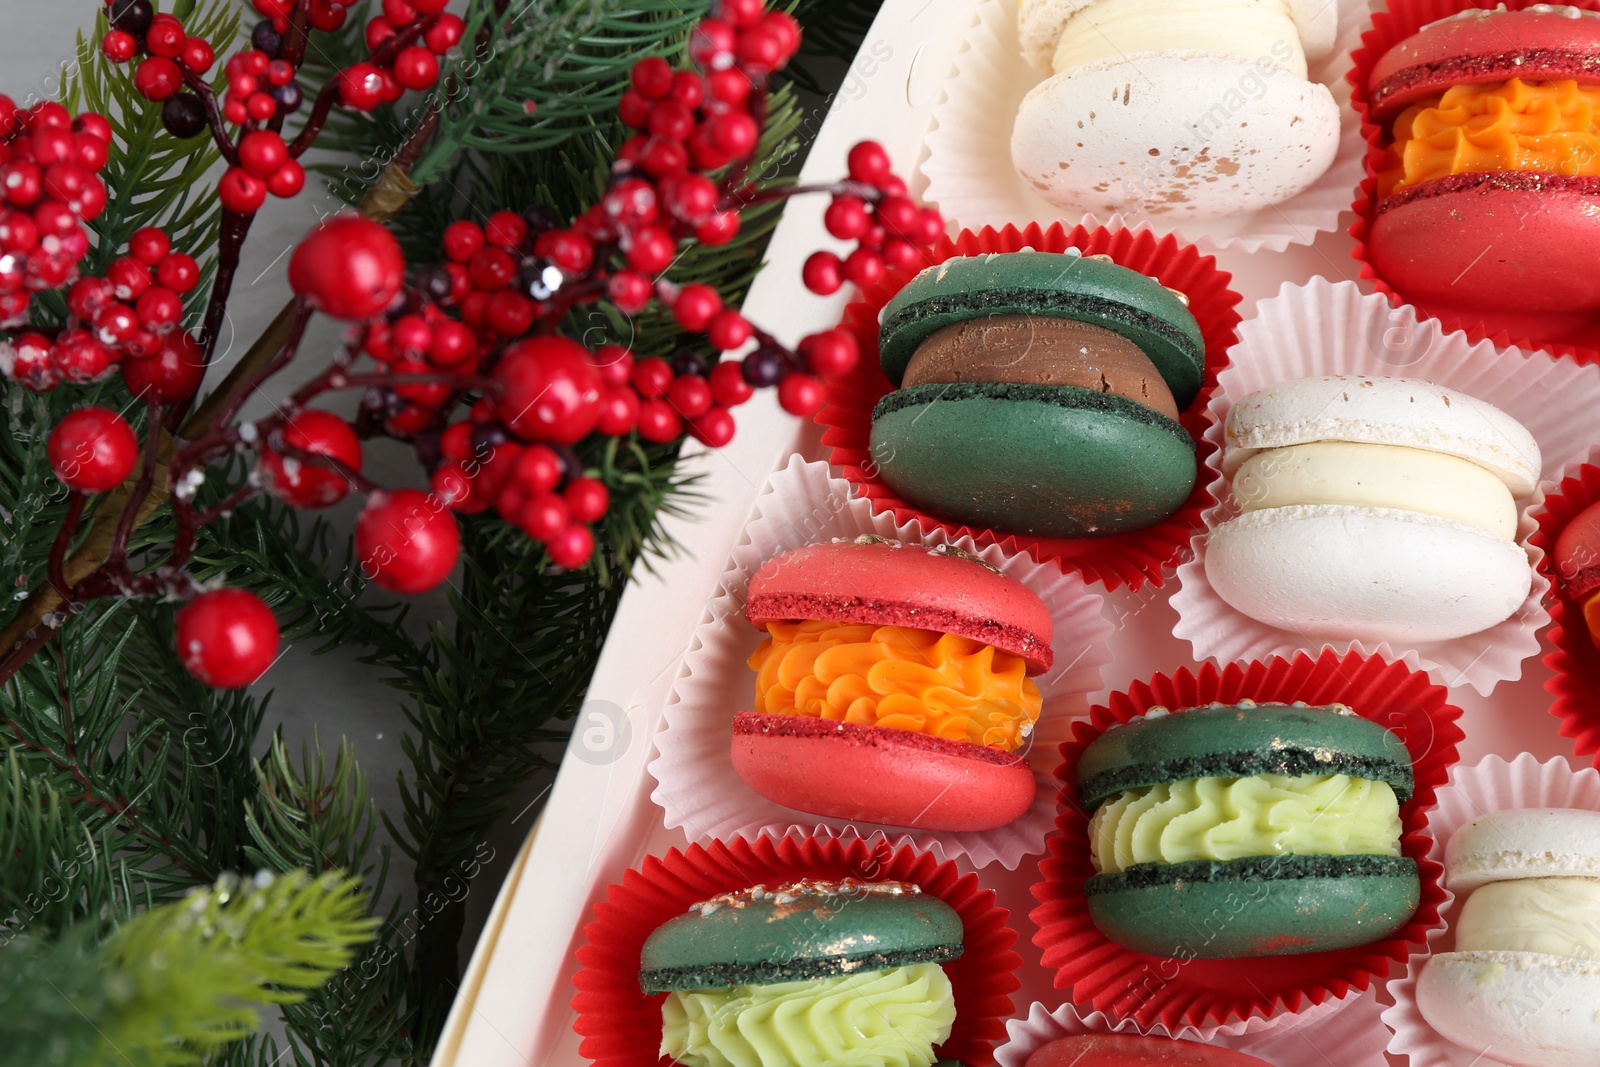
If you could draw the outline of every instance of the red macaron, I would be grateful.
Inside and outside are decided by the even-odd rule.
[[[884,673],[896,665],[876,662],[869,672],[846,677],[806,678],[812,698],[796,700],[786,713],[741,711],[735,718],[731,754],[734,769],[759,794],[785,806],[827,817],[938,830],[985,830],[1009,823],[1028,809],[1035,796],[1034,774],[1021,750],[879,723],[873,713],[893,701],[900,710],[916,698]],[[991,662],[1015,675],[1018,660],[1030,676],[1048,671],[1053,663],[1051,613],[1036,594],[973,557],[952,550],[871,539],[808,546],[768,560],[750,580],[745,614],[760,631],[808,622],[857,625],[851,649],[869,643],[865,632],[884,627],[890,641],[950,634],[965,640],[962,667],[935,661],[900,665],[939,690],[938,699],[991,715],[994,707],[965,691]],[[915,712],[887,717],[897,725],[917,720]],[[799,661],[808,669],[814,649],[803,649]],[[1025,740],[1031,721],[1016,735]],[[797,672],[785,663],[785,678]]]
[[[1559,329],[1558,318],[1600,309],[1600,176],[1545,170],[1500,169],[1453,173],[1402,187],[1375,203],[1367,242],[1370,262],[1381,278],[1412,301],[1480,312],[1492,310],[1516,318],[1542,318]],[[1583,85],[1600,85],[1600,18],[1594,11],[1542,7],[1516,11],[1469,9],[1454,17],[1430,23],[1386,52],[1373,67],[1366,83],[1372,121],[1387,127],[1407,108],[1459,86],[1485,86],[1517,79],[1529,84],[1573,80]]]
[[[1075,1036],[1054,1041],[1036,1050],[1026,1061],[1025,1067],[1273,1067],[1261,1059],[1239,1052],[1189,1041],[1116,1034]]]

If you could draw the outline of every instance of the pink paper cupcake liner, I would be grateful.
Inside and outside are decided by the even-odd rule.
[[[1499,756],[1488,756],[1475,766],[1454,768],[1447,785],[1438,791],[1436,809],[1429,815],[1428,826],[1433,842],[1429,855],[1432,862],[1441,866],[1450,837],[1465,825],[1491,812],[1521,808],[1577,808],[1600,809],[1600,773],[1591,768],[1575,772],[1564,758],[1542,763],[1526,752],[1509,762]],[[1415,996],[1417,978],[1431,954],[1451,951],[1454,946],[1454,924],[1460,912],[1460,900],[1446,889],[1439,909],[1442,923],[1429,932],[1426,950],[1412,955],[1404,974],[1390,982],[1387,991],[1394,1004],[1383,1012],[1382,1019],[1393,1035],[1387,1048],[1391,1056],[1408,1059],[1411,1067],[1499,1067],[1500,1063],[1480,1051],[1458,1047],[1434,1030],[1418,1011]]]
[[[702,624],[697,628],[682,676],[674,687],[655,738],[657,754],[647,768],[658,784],[652,794],[668,828],[682,828],[691,839],[722,839],[818,829],[880,832],[951,859],[961,855],[976,868],[995,863],[1013,870],[1025,856],[1041,854],[1054,820],[1054,772],[1061,742],[1069,738],[1072,720],[1087,713],[1089,695],[1102,687],[1102,668],[1110,662],[1111,620],[1104,614],[1102,597],[1088,590],[1080,576],[991,545],[981,549],[969,538],[950,539],[941,530],[924,531],[915,520],[897,525],[889,512],[876,513],[823,463],[806,463],[797,456],[769,479]],[[1038,787],[1033,807],[1011,823],[988,831],[947,831],[881,826],[816,816],[779,805],[754,792],[733,769],[730,753],[734,715],[751,707],[755,676],[745,663],[762,636],[743,616],[748,579],[767,559],[803,545],[870,534],[908,543],[953,543],[1035,591],[1050,609],[1054,632],[1055,666],[1036,678],[1045,702],[1026,749]]]
[[[774,886],[803,879],[906,882],[944,901],[958,913],[964,926],[964,954],[944,967],[954,989],[957,1017],[949,1040],[936,1051],[975,1067],[993,1064],[993,1048],[1004,1035],[1004,1020],[1012,1012],[1012,996],[1021,986],[1015,972],[1023,960],[1012,948],[1018,936],[1008,925],[1009,912],[997,904],[994,892],[980,886],[977,876],[905,845],[896,849],[883,840],[793,835],[778,839],[736,840],[671,850],[625,872],[621,882],[609,886],[584,931],[585,944],[578,948],[574,1028],[583,1038],[579,1051],[597,1067],[671,1067],[673,1061],[660,1055],[662,994],[647,996],[639,988],[640,953],[645,940],[662,923],[684,913],[696,902],[759,884]]]
[[[898,524],[915,521],[925,530],[941,530],[947,538],[969,537],[980,546],[997,544],[1008,553],[1024,552],[1039,560],[1082,573],[1086,582],[1136,591],[1148,582],[1158,588],[1185,552],[1190,535],[1201,526],[1201,513],[1212,501],[1202,478],[1178,512],[1151,528],[1103,538],[1066,539],[997,532],[943,520],[904,501],[881,479],[870,453],[871,420],[875,404],[893,388],[878,365],[878,317],[883,308],[916,271],[894,271],[846,309],[842,325],[857,339],[863,357],[852,374],[828,383],[825,404],[816,418],[825,429],[822,443],[831,449],[831,460],[875,510],[892,514]],[[1109,255],[1114,261],[1186,294],[1206,344],[1206,374],[1199,394],[1179,420],[1200,445],[1197,460],[1203,473],[1212,446],[1204,443],[1209,417],[1207,406],[1239,324],[1239,295],[1229,288],[1231,277],[1193,246],[1143,230],[1051,226],[1046,230],[1033,223],[1024,228],[982,229],[942,240],[926,257],[926,267],[955,257],[1025,250]]]
[[[1054,984],[1082,1011],[1099,1011],[1115,1026],[1128,1021],[1144,1032],[1158,1026],[1168,1033],[1275,1018],[1366,991],[1423,943],[1444,899],[1438,863],[1427,857],[1431,843],[1424,816],[1458,755],[1460,709],[1448,703],[1446,690],[1404,665],[1356,654],[1336,655],[1329,650],[1315,659],[1305,656],[1220,667],[1212,663],[1139,682],[1092,709],[1090,719],[1074,726],[1074,741],[1064,745],[1057,830],[1032,893],[1041,903],[1031,912],[1045,967],[1055,971]],[[1089,818],[1077,801],[1076,768],[1085,748],[1111,725],[1128,721],[1157,706],[1174,709],[1243,700],[1342,704],[1392,730],[1403,740],[1414,761],[1415,791],[1401,809],[1404,854],[1418,860],[1421,880],[1420,906],[1406,925],[1387,939],[1342,951],[1280,957],[1175,961],[1134,952],[1105,937],[1089,916],[1083,885],[1094,873],[1088,841]]]
[[[1562,321],[1467,314],[1456,308],[1434,307],[1420,304],[1379,275],[1371,263],[1366,242],[1377,207],[1377,172],[1384,157],[1385,129],[1373,120],[1367,89],[1368,79],[1377,62],[1388,50],[1427,25],[1469,9],[1488,9],[1496,5],[1479,0],[1389,0],[1386,11],[1374,13],[1371,29],[1362,35],[1362,45],[1352,53],[1353,66],[1348,76],[1352,86],[1351,103],[1361,120],[1363,137],[1367,145],[1366,174],[1352,206],[1357,218],[1348,231],[1357,242],[1350,255],[1361,263],[1361,275],[1396,306],[1411,305],[1424,317],[1437,320],[1446,331],[1463,331],[1470,342],[1487,341],[1499,348],[1543,349],[1557,356],[1570,356],[1583,364],[1600,361],[1600,310],[1576,328]],[[1600,11],[1600,0],[1566,0],[1567,6]],[[1535,0],[1499,0],[1510,11],[1534,6]]]
[[[1600,499],[1600,447],[1589,452],[1588,461],[1573,468],[1547,496],[1542,510],[1537,516],[1539,527],[1530,542],[1547,553],[1539,566],[1553,587],[1548,602],[1552,624],[1547,636],[1553,649],[1544,656],[1544,662],[1554,673],[1544,686],[1555,697],[1549,711],[1561,721],[1560,734],[1575,741],[1575,754],[1600,766],[1600,655],[1583,616],[1582,609],[1561,591],[1555,564],[1550,554],[1560,533],[1577,514]]]

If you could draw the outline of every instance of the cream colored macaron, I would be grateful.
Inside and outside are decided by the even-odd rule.
[[[1455,950],[1432,956],[1419,976],[1416,993],[1419,1012],[1440,1035],[1471,1052],[1522,1067],[1592,1067],[1600,1058],[1600,812],[1574,809],[1520,809],[1492,813],[1459,830],[1446,845],[1446,882],[1455,893],[1467,895],[1455,927]]]
[[[1520,510],[1516,499],[1534,491],[1542,460],[1533,436],[1510,416],[1477,398],[1421,380],[1372,377],[1326,377],[1283,381],[1244,398],[1230,410],[1225,425],[1224,472],[1231,476],[1229,499],[1239,513],[1210,532],[1205,557],[1206,578],[1222,599],[1246,615],[1308,639],[1418,644],[1452,639],[1489,628],[1516,613],[1530,592],[1532,573],[1526,549],[1516,542]]]
[[[1332,51],[1336,5],[1316,0],[1025,0],[1019,6],[1018,31],[1025,59],[1052,75],[1025,96],[1012,133],[1012,159],[1020,175],[1044,198],[1059,207],[1077,212],[1139,212],[1176,218],[1231,215],[1263,208],[1297,194],[1324,172],[1336,155],[1340,124],[1338,105],[1325,85],[1307,80],[1308,65]]]

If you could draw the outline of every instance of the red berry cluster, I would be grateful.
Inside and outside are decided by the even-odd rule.
[[[360,111],[397,100],[405,90],[427,90],[437,82],[440,69],[439,59],[459,43],[466,25],[459,17],[444,11],[448,0],[383,0],[382,13],[369,20],[365,28],[365,43],[374,56],[388,56],[388,62],[371,61],[355,64],[341,72],[339,83],[341,99],[345,105]]]
[[[893,173],[887,153],[875,142],[862,142],[852,147],[848,157],[849,175],[860,191],[836,193],[824,214],[824,224],[829,233],[840,240],[857,242],[857,247],[844,257],[823,249],[810,255],[803,268],[803,282],[809,290],[822,296],[834,293],[847,281],[865,288],[881,280],[887,268],[910,268],[923,263],[922,248],[937,241],[944,232],[944,221],[936,209],[922,207],[907,196],[905,182]],[[882,195],[876,200],[864,199],[860,192],[874,190]]]
[[[0,94],[0,323],[15,323],[28,311],[32,292],[61,286],[73,280],[90,243],[83,222],[97,217],[106,207],[107,189],[98,175],[107,160],[112,131],[105,117],[87,112],[74,119],[60,103],[47,102],[22,110],[8,97]]]

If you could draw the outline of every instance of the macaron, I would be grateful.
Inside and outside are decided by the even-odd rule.
[[[1522,1067],[1592,1067],[1600,1050],[1600,863],[1600,812],[1574,809],[1514,809],[1485,815],[1455,833],[1446,847],[1446,886],[1465,900],[1455,925],[1453,951],[1434,953],[1418,976],[1415,1001],[1425,1020],[1444,1038],[1470,1051]]]
[[[1209,959],[1301,954],[1343,949],[1383,939],[1405,924],[1418,906],[1420,887],[1416,862],[1401,854],[1401,808],[1415,786],[1409,753],[1395,733],[1340,706],[1245,702],[1171,711],[1159,708],[1106,731],[1085,748],[1075,774],[1080,804],[1090,813],[1089,840],[1095,874],[1084,886],[1090,918],[1108,938],[1132,950],[1154,956]]]
[[[1196,480],[1195,442],[1177,419],[1197,396],[1204,375],[1205,349],[1201,331],[1183,296],[1108,258],[1031,251],[954,258],[920,272],[883,308],[880,331],[880,363],[896,389],[881,398],[873,413],[870,450],[881,479],[911,504],[941,519],[999,532],[1056,537],[1102,537],[1156,525],[1183,505]]]
[[[1025,1067],[1273,1067],[1264,1061],[1244,1053],[1190,1041],[1122,1034],[1094,1034],[1069,1037],[1050,1042],[1034,1052],[1025,1063]]]
[[[1013,128],[1011,158],[1022,179],[1050,203],[1071,213],[1139,213],[1175,219],[1232,215],[1261,209],[1294,196],[1321,176],[1336,156],[1340,132],[1339,108],[1326,85],[1308,79],[1308,65],[1333,53],[1337,5],[1315,0],[1021,0],[1017,27],[1027,62],[1050,76],[1025,95]]]
[[[1600,648],[1600,502],[1585,508],[1566,525],[1557,538],[1553,554],[1553,561],[1558,584],[1562,593],[1579,606],[1592,639]]]
[[[702,901],[654,930],[641,950],[639,982],[646,995],[663,993],[661,1054],[689,1067],[814,1067],[822,1063],[893,1064],[928,1067],[936,1061],[934,1049],[949,1038],[956,1016],[953,986],[940,965],[962,956],[964,930],[954,909],[910,883],[845,880],[834,882],[808,880],[775,887],[759,885]]]
[[[835,818],[933,830],[986,830],[1009,823],[1031,807],[1037,787],[1025,753],[1044,698],[1031,676],[1051,669],[1053,625],[1048,608],[1032,590],[958,550],[867,538],[808,546],[767,560],[750,581],[745,612],[752,625],[768,634],[749,661],[756,674],[754,706],[735,715],[730,757],[735,770],[754,791],[783,806]]]
[[[1600,128],[1592,117],[1600,103],[1600,14],[1564,6],[1536,5],[1517,11],[1472,8],[1430,24],[1384,53],[1365,80],[1372,119],[1384,129],[1389,150],[1380,170],[1367,243],[1371,265],[1383,279],[1412,300],[1481,312],[1485,309],[1514,314],[1567,313],[1600,308]]]
[[[1283,381],[1239,400],[1226,417],[1223,468],[1238,515],[1212,529],[1206,545],[1205,574],[1220,598],[1252,618],[1313,638],[1418,643],[1453,639],[1489,628],[1520,609],[1531,587],[1532,573],[1526,550],[1516,542],[1520,512],[1516,499],[1532,494],[1541,470],[1540,447],[1523,425],[1485,401],[1425,381],[1384,377],[1336,376]]]

